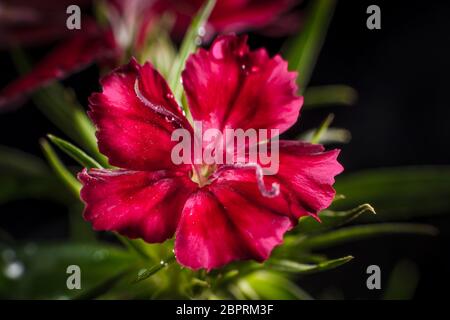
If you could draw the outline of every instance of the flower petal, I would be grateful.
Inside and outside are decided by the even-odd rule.
[[[215,29],[223,33],[230,32],[237,32],[244,31],[251,28],[252,30],[266,26],[275,21],[282,13],[287,11],[294,3],[296,1],[290,0],[280,0],[276,1],[270,0],[249,0],[245,1],[219,1],[211,15],[210,22]]]
[[[280,141],[280,164],[278,173],[276,177],[280,182],[281,186],[290,189],[296,196],[299,207],[293,212],[297,218],[306,214],[315,216],[320,211],[329,207],[333,200],[335,195],[335,191],[333,185],[335,181],[334,177],[343,171],[343,167],[337,160],[340,150],[336,149],[325,152],[323,146],[310,144],[297,141]]]
[[[189,190],[194,186],[189,180],[168,171],[148,172],[141,172],[135,171],[93,169],[89,171],[85,170],[78,176],[83,185],[81,192],[81,197],[86,204],[84,218],[92,223],[94,230],[114,231],[131,238],[141,238],[148,242],[162,242],[171,237],[175,232],[183,206],[189,194]]]
[[[173,168],[174,165],[171,160],[171,151],[176,142],[171,141],[171,135],[174,130],[183,126],[190,128],[180,111],[166,82],[152,66],[147,64],[142,67],[133,59],[129,64],[117,69],[102,79],[103,92],[93,94],[90,98],[90,116],[98,128],[97,135],[100,151],[108,157],[111,164],[123,168],[146,171],[152,171],[162,169]]]
[[[32,92],[35,90],[56,80],[65,78],[72,73],[84,68],[93,62],[98,59],[109,59],[114,53],[110,40],[98,32],[85,30],[83,33],[78,33],[60,45],[47,56],[31,71],[9,85],[0,91],[0,109],[7,105],[17,103],[24,95]]]
[[[279,56],[270,58],[264,48],[251,52],[246,42],[246,37],[240,37],[229,35],[216,38],[209,51],[201,49],[189,58],[182,76],[184,86],[188,99],[191,113],[195,120],[203,121],[204,128],[215,128],[221,130],[227,127],[238,129],[279,129],[281,134],[296,122],[304,98],[297,96],[296,73],[287,71],[288,64]]]
[[[279,146],[278,171],[273,175],[264,175],[263,182],[266,190],[270,190],[274,183],[280,185],[280,195],[272,198],[263,197],[257,186],[257,177],[253,168],[230,168],[224,165],[217,173],[217,185],[225,185],[244,195],[249,199],[255,199],[266,207],[279,211],[295,220],[302,216],[309,215],[315,216],[320,211],[328,207],[331,203],[335,194],[333,187],[335,176],[342,172],[343,168],[337,160],[339,150],[324,151],[323,146],[296,141],[287,141],[281,140]]]
[[[21,47],[30,45],[43,44],[68,37],[79,30],[70,30],[65,27],[68,16],[66,12],[67,7],[71,5],[77,5],[81,7],[82,12],[87,12],[92,1],[88,0],[62,0],[58,1],[46,0],[35,1],[31,0],[2,0],[0,4],[0,48],[2,49],[16,45]],[[82,19],[83,30],[89,17],[83,15]]]
[[[253,30],[269,26],[278,21],[281,15],[286,12],[295,4],[296,0],[239,0],[229,1],[217,1],[215,6],[208,21],[208,28],[209,32],[206,37],[210,36],[214,33],[240,32],[248,30]],[[175,34],[179,37],[183,35],[193,18],[205,1],[203,0],[190,0],[186,1],[172,0],[161,0],[157,2],[158,11],[169,11],[177,16],[174,27]],[[294,24],[290,29],[292,30],[296,25]]]
[[[236,190],[224,186],[214,188],[202,189],[191,196],[184,207],[176,234],[175,247],[175,254],[179,263],[193,269],[205,268],[209,270],[219,267],[236,260],[254,259],[258,261],[262,261],[268,258],[273,248],[282,242],[283,234],[293,226],[293,222],[289,217],[278,214],[270,208],[260,204],[257,199],[249,199],[236,192]]]

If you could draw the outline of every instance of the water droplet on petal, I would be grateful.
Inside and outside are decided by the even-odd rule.
[[[175,120],[176,119],[172,116],[166,116],[165,119],[167,122],[174,122]]]
[[[220,60],[224,58],[224,56],[223,49],[221,45],[215,44],[217,45],[212,46],[211,51],[212,55],[215,59]]]

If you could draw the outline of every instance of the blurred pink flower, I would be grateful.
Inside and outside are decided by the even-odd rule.
[[[20,0],[19,4],[7,1],[7,6],[0,5],[0,16],[12,17],[6,21],[18,19],[18,24],[27,26],[26,20],[32,22],[24,31],[29,40],[37,41],[41,36],[36,34],[46,30],[48,22],[52,30],[61,31],[60,36],[66,39],[29,72],[4,88],[0,92],[0,109],[22,100],[29,93],[53,81],[62,79],[96,61],[102,64],[117,65],[126,57],[127,53],[139,51],[144,44],[149,31],[153,23],[165,12],[170,12],[176,16],[175,32],[183,34],[191,19],[202,4],[202,0],[178,1],[146,0],[106,0],[106,15],[110,23],[106,27],[97,25],[87,18],[82,30],[69,32],[65,27],[65,8],[67,0],[61,2],[39,1],[26,1]],[[239,31],[264,27],[275,21],[278,16],[287,11],[296,0],[218,0],[207,27],[209,35],[216,32]],[[47,10],[54,2],[58,4],[55,9]],[[13,33],[10,37],[16,37],[20,43],[21,37]],[[0,37],[4,36],[8,33],[0,32]],[[86,0],[80,3],[90,2]],[[6,12],[4,8],[9,8]]]
[[[273,25],[279,24],[282,17],[294,6],[301,1],[298,0],[217,0],[215,7],[211,14],[205,31],[211,36],[217,33],[221,33],[238,32],[261,29]],[[178,35],[183,35],[192,18],[205,1],[203,0],[189,0],[185,1],[169,0],[160,0],[157,5],[158,9],[163,11],[165,10],[174,13],[176,17],[175,22],[175,33]],[[291,20],[290,28],[295,32],[299,26]],[[286,27],[283,31],[287,31]],[[277,30],[282,30],[278,27]]]
[[[67,30],[66,26],[66,18],[67,20],[66,8],[70,5],[78,5],[84,10],[88,8],[93,0],[61,0],[57,1],[45,0],[2,0],[0,3],[0,49],[4,49],[13,45],[20,46],[38,45],[48,43],[52,41],[60,40],[71,36],[78,31]]]

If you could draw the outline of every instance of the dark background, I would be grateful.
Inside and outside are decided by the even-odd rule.
[[[347,172],[377,167],[432,164],[437,165],[449,164],[450,157],[448,120],[450,116],[449,94],[450,54],[450,3],[446,1],[339,1],[327,38],[312,79],[311,85],[338,84],[349,84],[359,92],[358,102],[352,107],[337,107],[303,112],[297,129],[301,131],[317,126],[330,111],[336,114],[334,125],[349,129],[353,137],[351,143],[342,147],[341,160]],[[337,287],[343,290],[340,294],[346,298],[380,298],[380,292],[367,290],[365,283],[367,277],[365,270],[368,265],[375,264],[381,266],[383,287],[386,283],[389,272],[398,261],[405,258],[416,262],[420,272],[420,281],[415,298],[440,298],[450,282],[449,239],[450,222],[447,214],[431,219],[420,219],[415,222],[429,222],[438,227],[442,233],[436,238],[406,236],[367,240],[340,247],[330,252],[331,256],[351,254],[357,258],[347,265],[334,271],[313,275],[300,280],[300,284],[315,296],[321,296],[324,292],[335,292]],[[58,239],[67,235],[67,209],[45,201],[29,200],[1,206],[0,227],[20,239],[41,240]],[[37,140],[49,132],[64,136],[41,115],[31,103],[27,103],[24,107],[10,113],[0,115],[0,144],[17,148],[41,156]],[[85,105],[89,94],[98,88],[98,72],[94,66],[83,73],[73,76],[66,83],[75,88],[81,102]],[[382,14],[382,30],[368,30],[366,26],[366,7],[371,4],[379,4]],[[0,56],[1,88],[15,77],[15,72],[8,54],[3,52]],[[279,50],[283,39],[266,38],[259,35],[251,35],[251,43],[256,46],[267,46],[273,53]],[[36,48],[27,52],[36,60],[49,48]]]

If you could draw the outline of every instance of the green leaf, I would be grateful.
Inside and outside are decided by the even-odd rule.
[[[285,243],[287,245],[296,245],[298,250],[306,250],[319,249],[337,246],[349,242],[389,234],[411,234],[432,236],[437,235],[438,231],[435,227],[429,225],[421,224],[395,223],[383,223],[379,224],[361,225],[343,228],[325,233],[311,236],[287,237]]]
[[[74,242],[96,242],[96,235],[90,224],[84,220],[83,215],[83,207],[84,207],[80,201],[78,201],[69,207],[69,229],[70,239]]]
[[[378,215],[364,219],[372,221],[387,221],[409,219],[416,217],[450,213],[450,166],[437,166],[435,167],[417,167],[387,168],[368,170],[337,177],[335,187],[338,193],[346,195],[345,199],[332,204],[332,210],[341,210],[367,202],[374,206]]]
[[[383,300],[409,300],[413,298],[419,281],[419,271],[415,263],[411,261],[407,260],[401,260],[396,264],[389,277],[386,289],[383,295]]]
[[[115,235],[119,240],[123,244],[132,252],[134,252],[137,256],[146,261],[151,260],[151,258],[147,252],[146,252],[143,247],[145,245],[141,243],[141,240],[137,239],[130,239],[121,235],[117,233],[114,233]]]
[[[350,106],[355,104],[358,96],[357,91],[353,88],[349,86],[345,85],[328,85],[322,86],[310,87],[306,89],[304,96],[304,104],[303,108],[317,108],[336,105]]]
[[[43,173],[48,173],[47,167],[43,161],[39,158],[31,154],[29,154],[19,150],[4,146],[0,146],[0,168],[4,174],[8,171],[13,171],[13,172],[31,176],[37,176]]]
[[[7,299],[69,299],[91,292],[118,274],[127,269],[136,262],[135,256],[118,247],[104,244],[70,243],[59,244],[43,243],[28,243],[17,247],[0,247],[1,252],[9,252],[10,260],[0,259],[0,267],[2,271],[12,263],[16,263],[22,267],[22,273],[13,278],[7,277],[5,273],[0,273],[0,298]],[[81,290],[68,290],[66,283],[69,276],[66,271],[69,265],[78,265],[81,270]]]
[[[95,234],[90,226],[82,217],[82,213],[83,209],[79,201],[70,207],[69,216],[69,222],[71,239],[74,241],[85,242],[95,241],[96,239]],[[87,168],[101,168],[100,164],[99,164],[85,153],[81,150],[70,143],[64,140],[52,135],[47,135],[51,142],[53,143],[64,152],[78,162],[83,166]]]
[[[338,267],[348,262],[354,258],[351,256],[346,256],[338,259],[329,260],[315,264],[306,264],[295,261],[283,259],[271,259],[265,263],[265,267],[274,270],[284,272],[299,274],[306,274],[324,271],[333,269]]]
[[[136,283],[145,280],[149,278],[156,273],[164,268],[169,264],[175,261],[175,257],[171,257],[167,259],[160,262],[160,263],[153,266],[149,268],[143,268],[139,270],[135,280],[132,282]]]
[[[290,70],[295,70],[299,71],[298,82],[301,94],[307,86],[321,49],[324,42],[328,27],[330,23],[334,10],[336,2],[335,0],[315,0],[310,3],[306,21],[299,35],[290,42],[287,52],[287,57],[289,64]]]
[[[365,212],[369,212],[375,215],[375,210],[371,205],[367,204],[363,204],[353,209],[345,211],[337,211],[325,210],[319,213],[319,218],[322,222],[319,222],[311,216],[307,216],[300,218],[299,223],[295,230],[297,232],[301,234],[314,233],[322,232],[331,229],[344,225],[350,222],[358,217]]]
[[[40,90],[33,94],[33,100],[40,111],[53,123],[72,139],[82,146],[98,159],[103,164],[107,165],[107,159],[98,151],[97,142],[95,135],[95,129],[84,111],[77,101],[73,93],[59,84],[56,83]]]
[[[334,119],[334,114],[331,114],[327,116],[327,117],[321,124],[317,130],[314,133],[312,137],[310,142],[314,144],[320,143],[319,142],[324,134],[326,133],[329,127]]]
[[[230,292],[234,295],[236,299],[241,300],[261,300],[262,298],[252,286],[246,279],[241,279],[235,284],[237,285],[231,285],[230,288]]]
[[[169,17],[169,15],[163,15],[152,27],[148,33],[146,42],[138,54],[139,62],[142,64],[147,61],[151,61],[154,67],[167,79],[169,75],[177,54],[176,48],[171,39],[170,34],[174,22],[173,17]]]
[[[327,128],[327,130],[321,134],[317,142],[318,143],[323,145],[334,144],[346,144],[350,142],[352,137],[350,131],[342,128]],[[298,140],[310,142],[313,138],[313,137],[316,132],[316,130],[308,130],[297,137],[297,141]]]
[[[131,272],[133,268],[127,268],[120,271],[101,282],[88,290],[84,290],[81,294],[76,295],[73,299],[76,300],[91,300],[96,299],[107,293],[113,289],[117,285]]]
[[[45,139],[41,139],[40,143],[42,150],[48,161],[50,165],[56,174],[60,179],[68,188],[77,199],[79,198],[79,193],[81,189],[81,185],[72,174],[64,165],[60,160],[53,149],[50,145]]]
[[[26,198],[41,199],[48,199],[64,203],[71,200],[63,190],[61,190],[59,181],[52,173],[41,159],[33,155],[14,149],[8,147],[0,146],[0,204],[22,199]]]
[[[233,290],[233,286],[230,288],[234,297],[236,297],[236,293],[240,291],[242,296],[246,298],[274,300],[308,300],[312,299],[310,295],[287,278],[275,272],[262,270],[251,274],[242,279],[238,280],[237,285],[238,290]]]
[[[193,19],[191,24],[187,31],[180,48],[180,50],[173,64],[168,82],[177,101],[181,101],[183,92],[183,88],[181,82],[181,74],[185,67],[185,64],[190,54],[194,53],[198,46],[201,40],[202,34],[204,32],[207,21],[215,5],[216,0],[208,0]],[[186,116],[189,114],[189,110],[185,109]]]
[[[66,141],[53,135],[50,134],[46,136],[50,139],[50,141],[53,143],[60,149],[84,167],[89,169],[92,168],[103,168],[100,164],[89,156],[83,151],[69,142]]]

